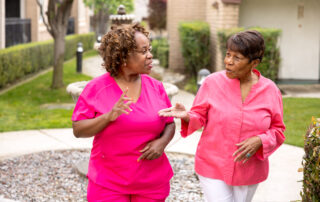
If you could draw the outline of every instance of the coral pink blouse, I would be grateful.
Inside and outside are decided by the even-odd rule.
[[[173,122],[173,118],[164,118],[158,116],[158,110],[172,106],[171,105],[162,83],[146,75],[141,75],[141,93],[137,102],[130,105],[132,111],[129,115],[123,114],[118,117],[115,121],[110,123],[106,128],[94,136],[89,165],[88,176],[92,181],[101,186],[107,187],[109,189],[129,194],[142,193],[146,190],[154,189],[167,184],[173,175],[173,171],[165,154],[154,160],[143,160],[137,163],[137,160],[141,154],[139,151],[145,147],[147,143],[159,137],[167,123]],[[107,73],[90,81],[81,94],[78,100],[72,116],[72,121],[77,121],[85,119],[92,119],[110,111],[123,92],[112,77]]]
[[[276,85],[270,80],[264,77],[256,70],[253,71],[260,77],[258,83],[252,86],[249,94],[246,98],[244,103],[242,103],[240,84],[239,79],[229,79],[226,75],[225,71],[214,73],[207,77],[197,94],[192,107],[189,113],[190,117],[189,123],[182,121],[182,126],[181,135],[185,137],[189,135],[199,128],[204,127],[197,149],[195,160],[195,169],[197,173],[205,177],[222,180],[229,185],[235,186],[256,184],[265,180],[268,175],[269,165],[268,158],[285,140],[284,134],[285,126],[283,122],[282,97],[280,92]],[[238,162],[234,162],[233,153],[239,148],[235,145],[253,136],[260,136],[263,146],[246,163]]]

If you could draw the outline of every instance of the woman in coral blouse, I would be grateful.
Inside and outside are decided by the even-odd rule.
[[[259,183],[267,179],[269,167],[268,158],[285,140],[284,133],[285,127],[283,121],[282,99],[280,91],[272,81],[262,76],[256,68],[262,60],[265,48],[263,36],[258,31],[244,31],[230,37],[227,42],[227,51],[224,61],[226,70],[214,73],[208,76],[198,91],[191,109],[188,113],[183,105],[177,104],[173,107],[159,111],[159,116],[181,118],[182,124],[181,136],[185,137],[202,127],[204,127],[197,149],[195,160],[195,169],[199,177],[204,194],[207,201],[239,202],[247,202],[251,201]]]
[[[170,188],[169,181],[173,175],[173,171],[165,154],[164,149],[174,135],[175,125],[172,118],[166,118],[158,116],[158,110],[172,106],[171,105],[162,83],[146,75],[150,73],[152,66],[152,57],[148,35],[144,28],[138,24],[113,27],[103,38],[99,50],[104,62],[104,66],[107,71],[104,75],[98,77],[89,82],[81,94],[78,100],[72,116],[74,136],[79,137],[94,137],[90,158],[88,173],[88,181],[87,197],[88,201],[128,202],[143,201],[164,201],[169,194]]]

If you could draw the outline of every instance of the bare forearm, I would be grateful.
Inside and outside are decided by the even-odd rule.
[[[165,147],[167,146],[172,139],[175,133],[175,124],[174,122],[172,123],[167,124],[160,138],[159,139],[161,140]]]
[[[109,116],[109,112],[98,117],[92,119],[88,119],[79,121],[74,121],[72,127],[73,125],[73,132],[75,136],[75,137],[80,138],[80,137],[84,138],[87,137],[91,137],[98,133],[106,127],[111,122]]]

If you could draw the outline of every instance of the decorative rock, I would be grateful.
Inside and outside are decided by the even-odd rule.
[[[86,158],[86,159],[78,161],[79,162],[75,163],[75,167],[78,172],[81,176],[86,177],[88,172],[88,170],[89,158]]]

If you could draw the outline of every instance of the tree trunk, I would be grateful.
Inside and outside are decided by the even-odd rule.
[[[64,86],[63,79],[63,66],[64,62],[65,46],[65,35],[66,29],[63,29],[61,26],[60,28],[61,32],[58,32],[54,41],[54,68],[53,72],[52,83],[51,87],[54,88],[60,88]],[[62,26],[64,25],[59,25]]]
[[[43,19],[43,23],[44,23],[48,31],[54,40],[54,67],[52,81],[51,88],[60,88],[64,86],[63,79],[63,69],[65,49],[65,39],[68,22],[69,17],[70,17],[73,0],[48,0],[48,8],[46,13],[47,19],[44,17],[43,8],[43,3],[40,2],[40,0],[37,0],[37,4],[39,5],[40,9],[40,13]]]

